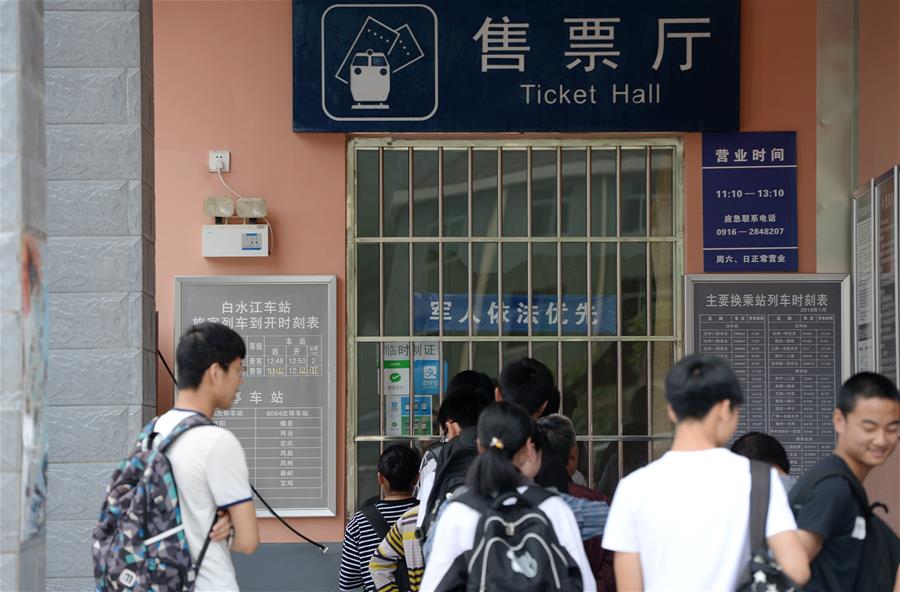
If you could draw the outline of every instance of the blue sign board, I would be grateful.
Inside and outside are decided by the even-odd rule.
[[[504,335],[527,335],[530,325],[533,333],[556,332],[560,322],[563,335],[586,335],[590,324],[590,334],[616,334],[616,319],[615,296],[609,295],[592,296],[590,308],[585,295],[566,295],[559,301],[556,294],[533,294],[529,315],[528,294],[506,294],[501,306],[496,296],[490,297],[474,295],[475,311],[472,321],[477,333],[497,333],[500,324]],[[469,318],[468,294],[444,293],[442,314],[441,303],[437,293],[413,293],[414,327],[416,334],[437,333],[442,317],[445,332],[464,332],[468,330]]]
[[[293,0],[293,118],[296,131],[734,131],[739,126],[740,0],[630,0],[548,2],[533,0],[427,0],[415,3],[373,2],[337,3],[330,0]]]
[[[703,185],[704,271],[709,272],[747,272],[798,271],[797,188],[796,132],[749,132],[745,133],[708,133],[703,136]]]

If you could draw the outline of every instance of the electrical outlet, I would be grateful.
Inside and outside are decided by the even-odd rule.
[[[230,151],[226,150],[211,150],[209,153],[209,172],[215,173],[218,169],[224,172],[230,172]],[[222,167],[217,169],[217,166],[221,166]]]

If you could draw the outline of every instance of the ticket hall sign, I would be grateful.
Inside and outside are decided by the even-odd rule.
[[[540,131],[735,131],[739,126],[740,0],[568,0],[561,2],[526,0],[432,0],[415,3],[360,2],[343,4],[324,0],[293,0],[293,126],[295,131],[402,131],[469,132]]]

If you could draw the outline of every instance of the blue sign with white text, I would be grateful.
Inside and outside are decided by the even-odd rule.
[[[740,0],[629,0],[545,2],[533,0],[426,0],[414,3],[378,2],[337,3],[330,0],[293,0],[293,128],[297,131],[732,131],[739,126]]]
[[[796,132],[748,132],[744,133],[708,133],[703,136],[703,184],[704,272],[747,272],[798,271],[798,261]]]

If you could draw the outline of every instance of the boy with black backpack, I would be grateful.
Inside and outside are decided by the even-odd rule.
[[[379,459],[377,477],[383,493],[381,499],[366,503],[350,520],[345,529],[340,568],[339,588],[341,592],[361,589],[367,592],[374,592],[375,588],[369,570],[369,564],[377,547],[387,534],[391,526],[408,510],[419,503],[411,494],[418,479],[419,453],[414,449],[402,444],[395,444],[386,448]]]
[[[806,591],[874,592],[894,590],[900,556],[900,539],[875,513],[875,508],[884,504],[869,504],[863,482],[871,470],[885,462],[897,445],[900,426],[900,393],[890,380],[878,374],[863,372],[848,379],[840,389],[833,418],[837,441],[833,454],[827,456],[806,472],[791,491],[790,498],[802,542],[811,560],[812,576]]]
[[[521,407],[498,401],[486,408],[479,417],[477,431],[479,455],[471,465],[467,480],[468,489],[448,502],[433,535],[433,548],[424,572],[421,589],[430,592],[443,592],[468,589],[534,592],[583,590],[593,592],[596,588],[574,516],[566,503],[557,495],[534,485],[533,478],[541,467],[542,436],[534,421]]]
[[[176,353],[179,391],[174,408],[146,425],[131,456],[115,472],[92,539],[96,590],[153,590],[164,592],[239,590],[228,550],[252,554],[259,540],[244,451],[233,433],[209,421],[216,409],[229,409],[243,377],[242,363],[247,351],[241,337],[229,327],[214,323],[201,323],[187,330],[179,342]]]

